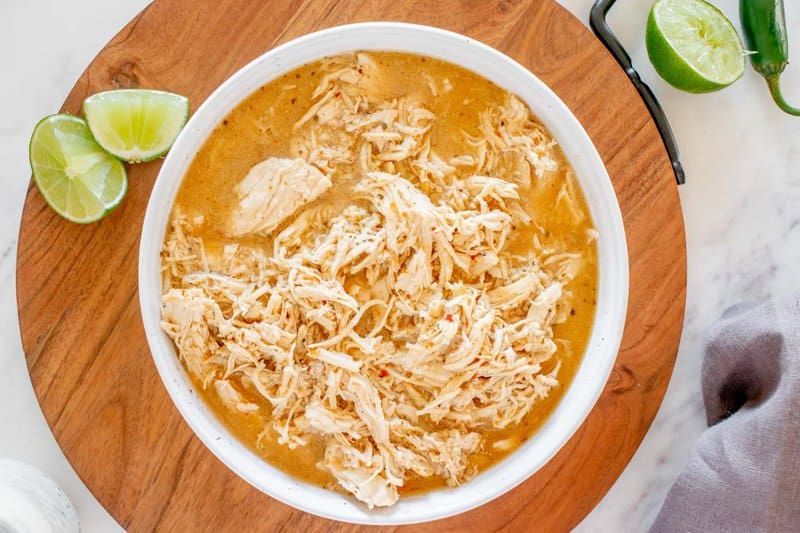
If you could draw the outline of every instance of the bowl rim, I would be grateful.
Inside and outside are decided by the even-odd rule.
[[[482,505],[504,494],[532,476],[554,456],[578,430],[600,397],[616,360],[626,318],[629,282],[627,246],[621,213],[611,181],[596,148],[579,121],[551,89],[525,67],[499,51],[468,36],[429,26],[397,22],[365,22],[332,27],[304,35],[270,50],[238,70],[209,95],[186,124],[163,163],[151,193],[142,228],[138,263],[140,308],[148,345],[159,375],[174,404],[197,437],[223,463],[245,481],[278,501],[315,515],[344,522],[375,525],[411,524],[449,517]],[[166,334],[160,330],[161,285],[160,252],[170,213],[183,175],[212,130],[231,110],[261,86],[293,69],[326,56],[360,50],[391,50],[439,58],[465,68],[520,96],[558,142],[572,166],[598,231],[598,284],[597,304],[589,343],[571,383],[544,424],[518,449],[465,484],[453,489],[439,489],[401,500],[390,508],[368,510],[347,496],[300,481],[272,466],[231,435],[197,395]]]

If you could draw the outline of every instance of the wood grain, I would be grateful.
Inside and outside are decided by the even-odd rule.
[[[132,21],[100,53],[76,83],[62,110],[78,114],[83,98],[97,91],[119,87],[155,87],[189,95],[194,110],[228,75],[279,43],[314,30],[352,21],[403,20],[439,26],[475,37],[519,60],[555,90],[582,122],[604,159],[620,201],[628,239],[631,277],[629,312],[620,354],[606,390],[584,425],[557,456],[523,485],[489,504],[458,517],[412,528],[416,531],[563,531],[577,524],[603,496],[627,464],[650,425],[666,389],[677,350],[684,310],[686,263],[684,232],[676,185],[655,126],[631,85],[606,51],[581,23],[550,0],[471,1],[467,0],[295,0],[167,0],[155,2]],[[128,531],[357,531],[360,527],[330,522],[297,511],[265,496],[232,474],[192,435],[163,389],[148,351],[139,312],[137,292],[137,251],[145,207],[160,162],[130,167],[130,192],[120,208],[105,220],[90,226],[77,226],[55,216],[32,186],[25,202],[18,249],[17,288],[22,339],[35,390],[49,424],[70,462],[101,503]]]

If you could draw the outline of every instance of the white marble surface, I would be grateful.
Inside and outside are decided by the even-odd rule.
[[[635,457],[606,497],[578,528],[583,531],[642,531],[650,525],[672,481],[681,469],[697,436],[705,427],[699,384],[703,337],[709,326],[728,305],[744,300],[759,300],[796,291],[800,282],[800,171],[800,119],[781,114],[772,104],[762,80],[749,70],[740,82],[720,93],[698,96],[681,93],[664,84],[649,67],[644,46],[644,22],[652,0],[620,0],[609,19],[646,80],[657,94],[674,127],[689,180],[680,190],[686,224],[689,259],[687,310],[684,333],[674,374],[661,410]],[[57,0],[0,3],[0,64],[5,82],[1,85],[0,161],[2,165],[0,204],[0,337],[5,341],[0,356],[0,455],[24,460],[47,472],[65,489],[77,507],[85,533],[120,530],[77,477],[62,454],[43,419],[31,387],[19,337],[15,298],[15,261],[18,226],[28,180],[27,141],[38,118],[56,111],[77,77],[106,41],[146,4],[146,0],[82,0],[70,3]],[[787,16],[794,55],[800,56],[800,8],[787,1]],[[784,77],[786,96],[800,103],[800,66],[790,66]],[[592,0],[562,0],[562,4],[585,23]],[[732,20],[737,20],[736,0],[714,0]]]

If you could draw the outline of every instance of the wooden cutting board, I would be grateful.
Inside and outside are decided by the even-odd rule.
[[[126,87],[158,88],[186,94],[195,109],[227,77],[254,58],[280,43],[312,31],[348,22],[387,20],[408,21],[446,28],[479,39],[520,61],[555,90],[582,122],[604,159],[621,204],[630,255],[630,302],[625,334],[613,375],[588,420],[555,458],[523,485],[487,505],[454,518],[413,527],[413,531],[554,531],[574,527],[606,493],[633,455],[657,411],[668,382],[677,351],[684,312],[686,276],[685,240],[677,187],[661,139],[643,103],[611,56],[580,22],[551,0],[362,0],[346,1],[324,0],[165,0],[152,3],[111,41],[83,73],[61,109],[78,115],[83,98],[98,91]],[[158,161],[129,168],[129,194],[117,211],[96,225],[78,226],[55,216],[32,185],[29,189],[22,218],[17,263],[18,304],[22,338],[34,388],[52,431],[79,476],[116,520],[129,531],[356,531],[360,527],[330,522],[295,510],[268,497],[235,476],[196,439],[171,403],[152,362],[144,336],[137,296],[137,252],[146,202],[160,166]]]

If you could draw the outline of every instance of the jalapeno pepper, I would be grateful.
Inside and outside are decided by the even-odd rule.
[[[754,69],[765,78],[773,98],[777,105],[784,111],[790,114],[800,116],[800,109],[792,106],[785,101],[781,92],[779,81],[780,76],[788,63],[788,44],[784,13],[783,0],[739,0],[740,15],[744,38],[746,47],[752,52],[750,59]]]

